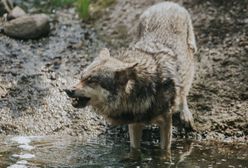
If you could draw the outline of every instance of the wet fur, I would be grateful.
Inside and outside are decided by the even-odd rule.
[[[138,32],[138,37],[134,45],[128,49],[120,51],[118,55],[114,57],[110,56],[108,49],[102,49],[98,57],[83,71],[82,79],[79,84],[73,88],[73,97],[82,96],[90,98],[88,105],[91,105],[97,113],[102,115],[112,123],[116,125],[123,124],[129,124],[130,145],[134,149],[139,149],[139,144],[142,133],[143,124],[151,123],[155,123],[159,125],[161,129],[161,149],[164,149],[166,160],[170,160],[170,152],[172,129],[172,112],[180,111],[181,120],[189,127],[193,127],[193,120],[192,115],[188,108],[186,96],[187,96],[193,79],[194,69],[193,53],[196,52],[196,48],[192,24],[188,13],[185,9],[174,3],[169,2],[165,2],[153,6],[148,9],[141,15]]]
[[[102,79],[101,80],[98,78],[100,86],[110,92],[105,103],[96,104],[93,108],[99,113],[103,115],[112,122],[116,124],[125,124],[137,122],[144,122],[149,123],[154,118],[162,114],[166,111],[174,104],[175,94],[175,82],[172,78],[172,72],[161,71],[161,68],[167,65],[161,62],[160,58],[146,53],[141,51],[135,50],[127,50],[120,53],[121,57],[118,59],[126,63],[140,62],[134,67],[132,74],[133,73],[126,86],[119,86],[120,82],[118,81],[122,74],[117,74],[114,80],[110,77],[102,77],[105,75],[100,75]],[[116,58],[109,58],[109,62],[112,60]],[[107,88],[106,86],[112,86]]]

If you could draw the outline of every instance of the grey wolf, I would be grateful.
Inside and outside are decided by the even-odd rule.
[[[104,117],[111,123],[116,125],[123,124],[128,124],[130,139],[130,145],[133,152],[139,150],[142,133],[142,129],[145,124],[155,123],[160,126],[161,148],[164,152],[163,158],[170,161],[171,153],[172,121],[172,114],[179,111],[181,120],[185,125],[185,127],[193,127],[193,118],[187,103],[187,96],[190,89],[194,74],[194,62],[193,55],[196,50],[196,46],[194,34],[190,16],[186,9],[172,2],[163,2],[150,7],[140,16],[137,37],[135,44],[129,48],[121,51],[116,56],[111,56],[109,50],[105,48],[101,50],[99,56],[87,67],[83,71],[80,82],[71,89],[65,90],[69,97],[73,98],[72,105],[77,108],[82,108],[90,104],[96,112]]]

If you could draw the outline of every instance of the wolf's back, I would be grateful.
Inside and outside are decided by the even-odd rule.
[[[164,2],[155,5],[147,9],[140,17],[138,31],[138,41],[134,47],[145,51],[150,53],[169,52],[173,52],[176,54],[180,54],[180,51],[190,48],[195,52],[196,50],[196,45],[191,20],[189,14],[186,9],[182,7],[177,4],[170,2]]]

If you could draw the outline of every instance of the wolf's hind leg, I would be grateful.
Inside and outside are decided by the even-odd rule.
[[[194,121],[191,111],[189,110],[186,96],[182,96],[184,97],[181,97],[181,101],[179,106],[181,107],[179,107],[180,111],[180,119],[183,126],[186,130],[187,131],[193,131],[195,130],[194,125]]]

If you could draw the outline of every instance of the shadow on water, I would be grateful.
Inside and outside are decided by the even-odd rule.
[[[127,155],[129,148],[129,144],[125,141],[114,142],[114,140],[103,138],[87,140],[73,137],[39,137],[35,136],[31,137],[20,137],[9,137],[1,138],[0,149],[0,167],[16,167],[20,166],[27,167],[183,167],[187,168],[196,167],[247,167],[248,163],[248,150],[247,145],[237,144],[232,144],[209,142],[201,142],[185,140],[174,140],[172,146],[172,163],[170,164],[162,162],[159,158],[160,154],[158,143],[152,145],[147,142],[142,142],[142,156],[140,161],[136,161],[122,162],[121,160]]]

